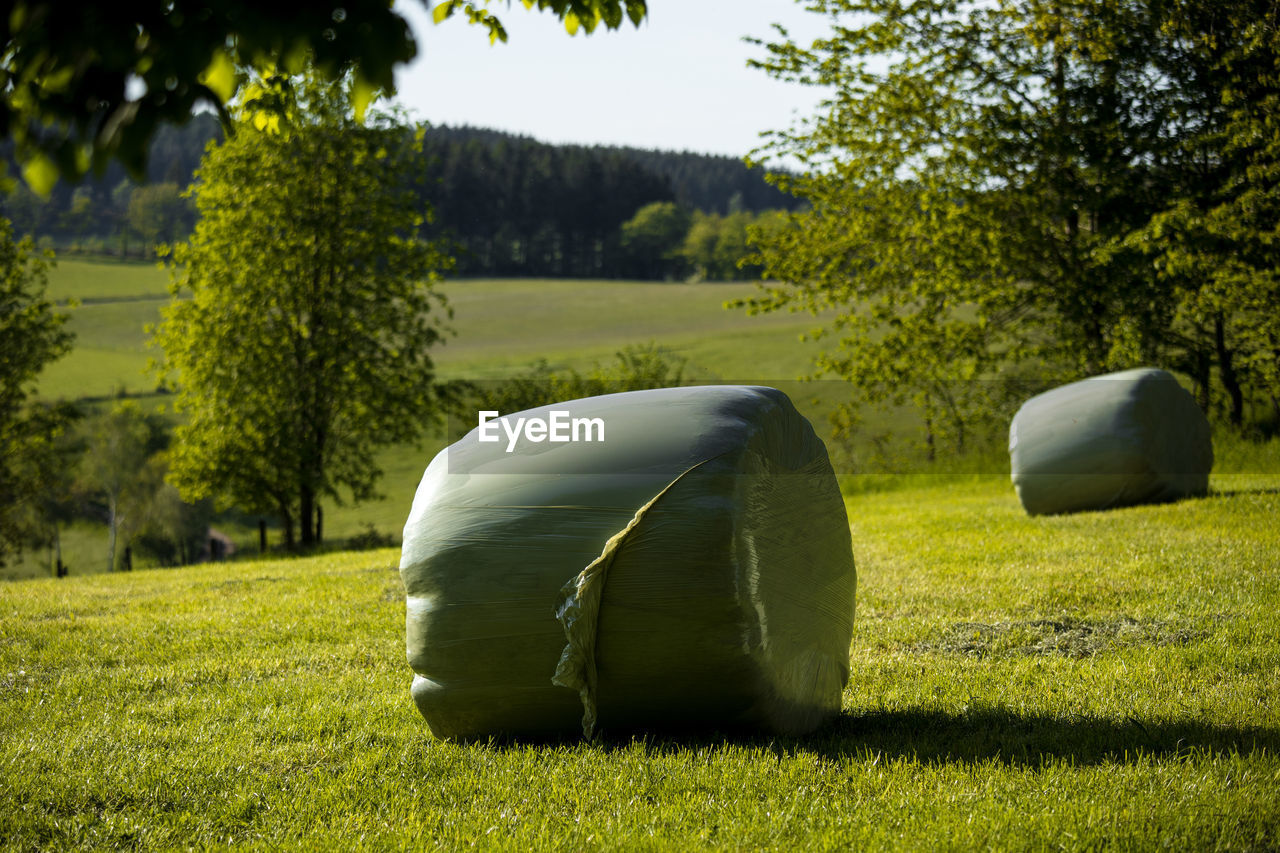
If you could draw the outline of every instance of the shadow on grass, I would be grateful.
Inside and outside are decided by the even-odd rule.
[[[1142,757],[1168,758],[1194,754],[1225,754],[1280,750],[1280,729],[1252,726],[1223,726],[1192,719],[1142,720],[1132,716],[1122,721],[1083,716],[1065,718],[1018,713],[997,707],[958,713],[918,710],[842,714],[836,721],[808,738],[796,738],[789,745],[798,750],[836,758],[874,754],[932,762],[997,760],[1005,763],[1035,765],[1050,760],[1064,759],[1081,764],[1130,762]]]
[[[1246,487],[1242,488],[1211,488],[1207,494],[1201,497],[1205,499],[1238,497],[1243,496],[1264,496],[1280,494],[1280,487]]]
[[[1143,720],[1133,717],[1120,721],[1084,716],[1067,718],[1022,714],[996,707],[957,713],[927,710],[843,712],[836,720],[811,735],[802,737],[770,737],[737,733],[711,735],[649,734],[641,736],[603,738],[600,745],[606,749],[627,748],[641,740],[650,751],[663,752],[710,749],[727,744],[767,749],[779,757],[808,754],[835,761],[844,760],[904,759],[928,763],[969,763],[993,761],[1014,766],[1037,766],[1060,760],[1087,765],[1251,753],[1259,751],[1280,752],[1280,729],[1250,726],[1222,726],[1191,719]]]

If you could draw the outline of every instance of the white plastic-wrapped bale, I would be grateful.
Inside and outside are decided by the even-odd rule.
[[[1025,402],[1011,422],[1009,442],[1012,480],[1024,509],[1031,515],[1104,509],[1141,503],[1168,501],[1206,493],[1213,455],[1209,423],[1193,398],[1168,371],[1143,368],[1086,379],[1045,392]]]
[[[506,427],[489,420],[485,442],[479,427],[440,453],[430,464],[418,489],[404,533],[401,572],[407,596],[406,634],[412,696],[435,736],[462,739],[490,736],[538,737],[644,728],[750,726],[785,734],[809,732],[837,713],[848,672],[856,580],[847,517],[825,446],[783,393],[766,387],[710,386],[632,392],[576,400],[505,416]],[[601,423],[591,441],[531,441],[527,430],[514,442],[505,430],[524,421]]]

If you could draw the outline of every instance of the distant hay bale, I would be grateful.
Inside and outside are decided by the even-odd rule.
[[[1213,455],[1209,423],[1193,398],[1170,373],[1160,369],[1144,368],[1090,378],[1051,390],[1026,401],[1012,420],[1009,441],[1012,480],[1024,509],[1031,515],[1097,510],[1206,494]]]

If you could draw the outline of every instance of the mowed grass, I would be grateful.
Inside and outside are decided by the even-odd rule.
[[[1007,484],[990,480],[857,496],[847,502],[860,581],[851,676],[838,721],[810,737],[782,738],[711,732],[682,737],[613,731],[595,743],[463,745],[433,740],[409,698],[403,643],[404,606],[394,550],[0,585],[0,835],[11,847],[261,847],[566,849],[1086,849],[1265,850],[1280,847],[1280,530],[1280,476],[1257,476],[1203,500],[1060,517],[1027,518]]]

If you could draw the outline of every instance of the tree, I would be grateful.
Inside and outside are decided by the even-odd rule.
[[[621,245],[629,256],[632,274],[645,279],[670,279],[679,276],[683,263],[681,250],[691,222],[690,212],[673,202],[653,202],[640,208],[633,217],[621,225]]]
[[[0,18],[4,60],[0,76],[0,137],[15,139],[28,183],[45,193],[59,176],[76,181],[91,168],[99,171],[116,158],[138,179],[144,174],[148,144],[159,126],[187,122],[197,104],[206,104],[224,114],[243,83],[238,66],[299,73],[308,56],[331,82],[354,70],[353,105],[360,114],[376,90],[394,92],[394,69],[414,58],[417,48],[406,20],[385,0],[344,0],[341,4],[300,1],[264,3],[241,0],[161,0],[123,5],[84,0],[16,0]],[[624,12],[637,26],[646,13],[646,0],[536,0],[536,6],[561,18],[570,33],[593,30],[599,22],[611,29],[621,26]],[[487,8],[489,0],[445,0],[436,4],[436,21],[458,12],[488,30],[491,40],[507,40],[502,24]]]
[[[183,500],[177,488],[164,480],[168,470],[168,451],[154,454],[148,461],[144,475],[151,488],[145,513],[130,532],[139,549],[147,552],[163,566],[182,565],[192,562],[208,540],[212,510],[209,501],[205,500],[192,504]]]
[[[123,401],[85,423],[80,445],[67,447],[68,452],[82,454],[79,489],[64,488],[61,494],[103,505],[108,525],[108,572],[116,568],[120,551],[140,544],[164,565],[187,563],[207,539],[210,509],[206,501],[193,504],[183,501],[176,488],[166,482],[171,436],[170,426],[160,412],[144,413],[134,401]],[[66,515],[66,499],[56,508]]]
[[[379,446],[415,440],[431,422],[434,369],[429,352],[443,333],[443,298],[432,289],[447,259],[418,233],[424,223],[414,181],[413,159],[421,136],[383,116],[366,125],[356,122],[343,89],[314,76],[292,82],[293,99],[276,132],[254,128],[249,107],[240,111],[234,135],[207,153],[193,190],[200,218],[189,242],[175,247],[173,268],[175,297],[154,337],[165,353],[160,370],[177,374],[177,407],[189,420],[177,428],[169,476],[188,502],[211,496],[220,505],[279,515],[290,547],[298,524],[304,547],[318,543],[321,499],[369,498],[381,474],[374,453]]]
[[[190,206],[175,183],[159,183],[134,188],[131,193],[127,209],[128,225],[143,241],[147,248],[153,250],[159,244],[169,243],[180,237],[185,237],[192,224]]]
[[[43,434],[49,436],[50,450],[40,456],[36,511],[36,528],[30,539],[33,546],[48,548],[50,571],[56,577],[64,577],[69,571],[62,559],[61,538],[63,527],[82,515],[87,500],[77,478],[86,448],[82,433],[76,426],[85,414],[76,404],[61,402],[42,405]]]
[[[1212,407],[1212,388],[1219,385],[1226,397],[1226,419],[1237,427],[1244,424],[1247,397],[1263,398],[1275,423],[1280,424],[1280,281],[1275,236],[1280,228],[1280,11],[1275,3],[1242,0],[1183,0],[1170,6],[1163,28],[1169,42],[1162,63],[1181,97],[1179,142],[1169,158],[1180,183],[1168,195],[1169,202],[1132,241],[1148,254],[1177,301],[1164,348],[1194,380],[1205,410]],[[1211,381],[1211,368],[1217,366],[1217,384]]]
[[[20,181],[0,180],[0,188],[6,191],[4,197],[4,216],[10,224],[11,231],[21,236],[32,236],[54,232],[57,227],[57,219],[51,199],[36,194]]]
[[[1041,0],[1032,3],[925,0],[906,5],[888,0],[818,0],[812,9],[833,16],[834,34],[807,47],[788,42],[771,45],[759,66],[780,79],[832,87],[823,114],[774,135],[762,153],[787,154],[804,164],[800,175],[775,175],[775,181],[809,202],[810,208],[790,215],[790,226],[760,234],[759,261],[781,283],[750,304],[756,311],[790,307],[837,312],[826,331],[840,341],[820,359],[819,368],[851,379],[870,402],[901,403],[910,397],[923,408],[930,438],[945,430],[959,444],[972,417],[993,411],[989,383],[975,381],[1025,369],[1066,379],[1134,365],[1157,357],[1168,334],[1176,298],[1138,239],[1178,186],[1176,151],[1196,108],[1181,92],[1165,17],[1169,6],[1140,0]]]
[[[67,209],[61,218],[60,226],[63,231],[75,235],[81,235],[91,233],[94,225],[93,194],[89,187],[81,186],[73,192]]]
[[[9,222],[0,217],[0,563],[40,529],[41,485],[56,462],[55,441],[66,425],[66,411],[33,403],[34,381],[44,366],[65,354],[71,348],[72,334],[65,329],[67,315],[55,311],[45,294],[47,262],[36,254],[29,239],[14,243]]]
[[[759,276],[761,269],[752,262],[754,255],[751,245],[750,231],[753,226],[759,226],[772,221],[778,214],[763,214],[757,217],[746,211],[737,211],[727,215],[695,213],[681,250],[686,262],[700,279],[725,281],[743,278],[754,278]]]
[[[707,214],[696,212],[692,218],[690,226],[686,233],[682,249],[683,256],[696,277],[703,279],[714,278],[715,266],[716,247],[719,239],[721,216],[715,213]]]
[[[111,217],[116,227],[116,231],[120,239],[120,254],[123,259],[129,255],[130,228],[128,220],[128,209],[132,197],[133,185],[126,179],[121,179],[111,191]]]
[[[105,504],[108,528],[107,572],[114,571],[117,563],[117,544],[122,535],[127,546],[133,533],[139,529],[144,521],[148,505],[158,485],[147,463],[153,455],[161,451],[166,440],[164,427],[156,416],[148,416],[131,400],[113,405],[111,410],[91,420],[87,426],[83,474],[86,485],[100,496]]]
[[[554,146],[491,131],[468,131],[429,131],[424,139],[423,167],[431,163],[427,197],[440,223],[433,232],[456,245],[459,272],[466,275],[583,276],[620,275],[627,267],[619,244],[620,227],[646,203],[671,200],[671,191],[664,180],[616,149]]]

